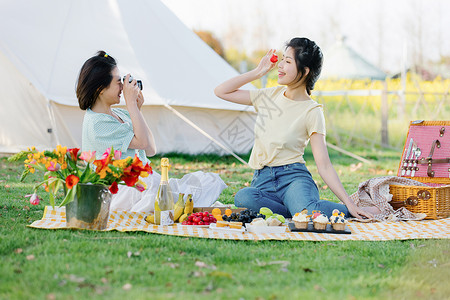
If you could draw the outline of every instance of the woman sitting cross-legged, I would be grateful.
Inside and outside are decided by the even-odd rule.
[[[287,43],[282,59],[278,64],[278,82],[281,86],[256,90],[242,90],[242,86],[260,78],[277,65],[270,59],[276,50],[269,50],[255,69],[231,79],[217,86],[215,90],[216,95],[225,100],[246,105],[253,105],[257,113],[255,128],[255,141],[248,164],[254,169],[254,173],[251,186],[241,189],[235,196],[235,205],[252,209],[257,211],[262,207],[269,207],[273,212],[290,217],[306,208],[309,212],[320,211],[330,217],[334,209],[344,212],[347,216],[371,218],[380,211],[375,207],[357,207],[349,197],[341,183],[330,161],[325,140],[326,129],[322,106],[311,98],[311,91],[321,72],[323,56],[319,46],[307,38],[294,38]],[[344,204],[320,200],[317,186],[305,165],[303,154],[308,143],[310,143],[319,174],[328,186]]]

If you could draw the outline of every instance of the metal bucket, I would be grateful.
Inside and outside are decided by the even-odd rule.
[[[76,194],[73,201],[67,204],[66,205],[66,226],[70,228],[78,228],[98,230],[106,229],[109,216],[109,212],[111,200],[111,193],[105,185],[82,184],[78,184]]]

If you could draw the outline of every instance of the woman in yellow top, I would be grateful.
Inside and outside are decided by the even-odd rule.
[[[277,65],[269,60],[276,50],[271,49],[262,59],[257,67],[253,70],[230,79],[216,87],[215,94],[224,100],[245,105],[253,105],[257,113],[255,128],[255,140],[248,165],[255,169],[251,187],[240,189],[234,198],[236,206],[250,208],[257,211],[262,207],[267,207],[276,213],[289,217],[306,208],[310,213],[315,210],[331,216],[333,209],[337,209],[349,216],[360,218],[371,218],[380,211],[375,207],[357,207],[349,197],[341,183],[330,161],[325,140],[326,130],[322,106],[310,98],[311,92],[321,72],[323,57],[321,50],[314,42],[306,38],[294,38],[287,43],[282,59],[278,64],[278,82],[281,86],[257,90],[247,90],[239,89],[244,85],[260,78]],[[303,154],[308,142],[310,142],[315,161],[320,175],[331,190],[344,204],[320,200],[318,189],[305,165]]]

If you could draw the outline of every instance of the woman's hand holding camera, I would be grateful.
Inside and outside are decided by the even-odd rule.
[[[139,107],[139,94],[143,95],[142,94],[138,86],[137,85],[136,79],[134,79],[130,82],[129,83],[130,74],[127,74],[124,81],[123,86],[123,92],[126,104],[128,106],[133,104],[137,105],[139,109],[143,102],[143,96],[141,96],[142,100],[141,99],[142,102]]]

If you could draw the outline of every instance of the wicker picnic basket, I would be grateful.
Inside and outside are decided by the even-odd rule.
[[[394,209],[404,207],[414,213],[424,213],[427,215],[426,219],[438,219],[450,217],[450,121],[414,121],[411,122],[400,162],[397,176],[408,178],[427,184],[429,187],[419,186],[390,185],[390,192],[393,196],[392,201],[390,203]]]

